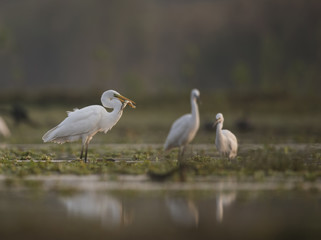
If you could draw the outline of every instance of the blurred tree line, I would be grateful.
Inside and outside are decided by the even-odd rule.
[[[67,0],[34,0],[30,1],[18,0],[5,0],[0,2],[0,93],[5,94],[25,91],[35,93],[50,91],[82,91],[114,88],[122,92],[151,93],[183,91],[196,86],[202,90],[229,89],[242,92],[253,91],[273,92],[284,91],[293,94],[309,94],[318,93],[321,88],[321,1],[317,0],[157,0]]]

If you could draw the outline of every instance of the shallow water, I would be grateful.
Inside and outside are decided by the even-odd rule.
[[[263,239],[321,239],[321,192],[317,190],[284,190],[238,191],[186,190],[156,190],[152,191],[130,190],[92,191],[61,192],[57,191],[39,191],[33,188],[17,190],[9,188],[0,190],[0,229],[1,239],[143,239]]]
[[[301,154],[305,164],[311,164],[311,169],[303,171],[287,171],[290,160],[286,165],[285,170],[266,175],[260,167],[253,175],[220,174],[196,175],[184,182],[177,181],[152,181],[147,174],[122,174],[115,172],[104,174],[58,174],[56,170],[35,174],[19,175],[14,171],[16,167],[31,169],[36,166],[28,163],[33,162],[53,162],[62,163],[72,161],[78,153],[78,147],[73,145],[0,145],[4,158],[11,157],[13,162],[3,161],[8,171],[0,175],[0,239],[69,239],[186,239],[317,239],[321,239],[321,179],[318,171],[313,172],[313,167],[320,165],[320,144],[275,145],[283,151],[273,150],[278,157],[288,154],[296,155],[301,151],[307,154]],[[125,145],[93,145],[89,155],[99,159],[111,153],[115,153],[116,162],[138,162],[147,160],[156,163],[155,156],[159,156],[160,145]],[[192,145],[189,155],[195,152],[212,157],[218,155],[213,145]],[[245,158],[255,150],[264,148],[261,144],[242,144],[240,150],[241,158]],[[50,161],[41,159],[42,154],[51,154],[52,151],[56,154]],[[264,155],[254,156],[250,161],[258,161]],[[21,157],[26,150],[30,159]],[[306,173],[313,174],[314,178],[307,178]],[[268,155],[267,159],[271,160],[275,155]],[[132,157],[147,152],[141,157]],[[292,153],[289,149],[296,149]],[[14,153],[10,156],[10,149]]]

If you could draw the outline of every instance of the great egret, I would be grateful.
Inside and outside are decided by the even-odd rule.
[[[42,138],[44,142],[50,142],[61,143],[75,141],[81,139],[82,141],[82,146],[80,158],[82,160],[84,147],[85,149],[85,162],[87,162],[87,152],[89,143],[93,137],[98,132],[103,132],[107,133],[118,121],[122,115],[123,110],[128,103],[133,109],[137,103],[121,95],[117,92],[113,90],[108,90],[103,93],[101,97],[102,106],[98,105],[93,105],[85,107],[81,109],[75,109],[71,112],[67,112],[68,116],[57,126],[46,133]],[[110,112],[106,111],[104,107],[112,109],[114,110]]]
[[[188,143],[192,141],[196,134],[199,128],[199,113],[198,109],[197,100],[200,96],[200,91],[194,88],[191,92],[190,100],[191,102],[191,114],[186,114],[179,118],[172,124],[171,128],[164,145],[164,150],[169,150],[175,147],[180,147],[180,156],[182,156]]]
[[[235,158],[237,154],[237,150],[238,146],[237,139],[233,133],[228,130],[224,129],[222,129],[224,120],[223,114],[219,113],[216,116],[216,123],[215,121],[216,129],[216,138],[215,142],[216,146],[221,155],[227,156],[226,155],[231,159]]]

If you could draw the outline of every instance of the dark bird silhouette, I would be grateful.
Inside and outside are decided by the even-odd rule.
[[[29,116],[28,112],[26,108],[19,104],[15,103],[16,104],[13,104],[11,109],[9,112],[14,121],[14,124],[17,126],[21,124],[21,123],[25,123],[33,127],[36,127],[38,124],[32,120]]]
[[[243,114],[243,116],[242,116],[235,121],[235,127],[239,130],[237,131],[244,132],[248,132],[253,130],[254,128],[254,127],[250,120],[249,119],[247,114]]]

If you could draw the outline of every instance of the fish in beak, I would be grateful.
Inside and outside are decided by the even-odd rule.
[[[119,94],[115,95],[115,97],[117,97],[122,103],[126,103],[127,104],[132,108],[136,108],[136,103],[133,101]]]

